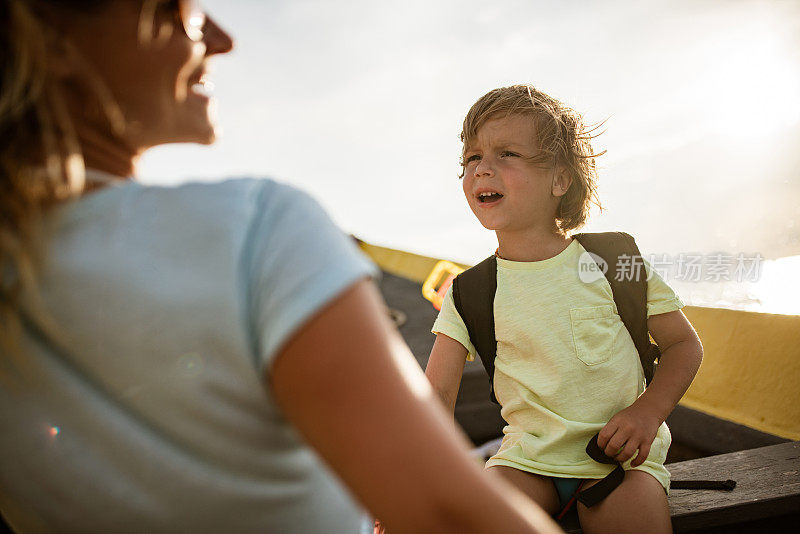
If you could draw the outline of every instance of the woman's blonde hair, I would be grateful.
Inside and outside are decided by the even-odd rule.
[[[34,0],[0,0],[0,135],[0,349],[14,354],[20,327],[19,312],[23,296],[32,294],[41,253],[37,246],[41,229],[39,222],[42,211],[54,203],[76,196],[83,190],[85,177],[79,143],[59,85],[51,81],[50,55],[48,51],[58,40],[45,12],[52,16],[55,9],[88,9],[99,5],[97,1],[79,1],[41,2]],[[56,46],[68,46],[62,42]]]
[[[605,153],[594,153],[591,146],[597,127],[587,128],[584,124],[581,115],[561,102],[527,84],[521,84],[495,89],[482,96],[470,109],[464,121],[460,138],[463,144],[461,161],[463,178],[466,164],[464,157],[479,129],[489,120],[502,116],[517,115],[530,116],[534,122],[539,152],[531,161],[553,168],[557,166],[565,167],[571,180],[571,184],[566,194],[561,197],[556,216],[556,223],[561,232],[577,229],[584,224],[592,203],[602,209],[597,193],[597,177],[595,158]]]
[[[86,178],[81,147],[67,103],[66,84],[71,92],[78,91],[81,99],[95,107],[106,122],[110,134],[121,138],[128,125],[120,108],[105,81],[63,33],[76,16],[92,16],[110,4],[109,0],[0,0],[0,353],[17,354],[23,307],[36,316],[38,328],[46,330],[51,337],[63,337],[39,301],[36,289],[37,269],[41,262],[41,213],[53,204],[79,196],[85,190]],[[152,45],[157,34],[155,24],[155,8],[169,0],[143,0],[139,18],[139,38],[142,45]],[[57,79],[56,72],[64,68],[54,64],[67,62],[70,80]]]

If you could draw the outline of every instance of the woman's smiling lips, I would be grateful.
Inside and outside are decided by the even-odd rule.
[[[189,88],[189,94],[192,96],[199,97],[204,100],[208,100],[213,97],[214,85],[209,78],[209,74],[204,65],[194,73],[188,80]]]

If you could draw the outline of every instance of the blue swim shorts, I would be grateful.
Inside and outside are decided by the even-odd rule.
[[[580,478],[571,478],[551,477],[555,485],[559,498],[560,508],[564,508],[575,493],[579,486],[584,480]]]

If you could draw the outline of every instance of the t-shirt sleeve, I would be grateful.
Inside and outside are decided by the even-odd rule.
[[[451,286],[448,290],[443,300],[442,307],[434,323],[431,331],[435,334],[443,334],[461,343],[468,351],[467,361],[473,361],[477,352],[470,340],[467,329],[455,306]]]
[[[654,271],[645,259],[644,263],[648,278],[647,297],[647,316],[649,316],[666,313],[678,310],[684,307],[683,303],[674,291],[663,279],[655,269]]]
[[[262,376],[267,373],[279,350],[294,332],[304,324],[318,311],[358,280],[377,275],[377,270],[358,248],[353,239],[347,236],[335,225],[317,202],[308,195],[291,187],[266,180],[255,202],[255,213],[245,242],[243,264],[247,266],[247,287],[245,291],[255,362]]]

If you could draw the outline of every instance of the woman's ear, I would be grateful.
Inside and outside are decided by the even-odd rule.
[[[552,190],[552,195],[556,197],[561,197],[567,193],[572,182],[572,180],[565,166],[557,166],[553,175]]]
[[[74,67],[71,63],[71,58],[66,43],[60,40],[52,39],[47,50],[47,59],[49,71],[53,75],[55,79],[61,80],[70,76],[74,71]]]
[[[64,35],[51,32],[48,38],[46,52],[47,56],[48,70],[53,78],[60,81],[74,76],[83,66],[80,61],[72,44]]]

